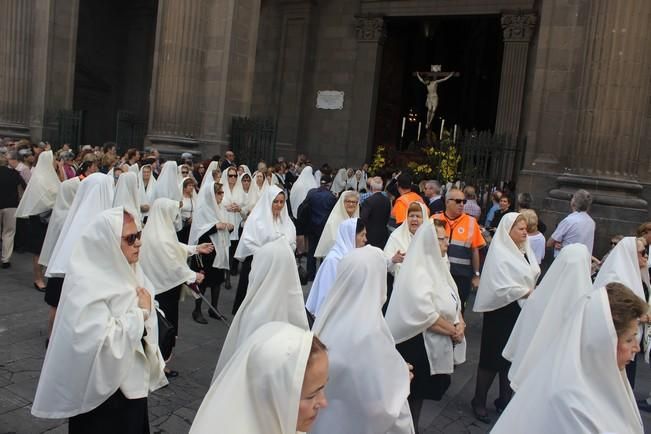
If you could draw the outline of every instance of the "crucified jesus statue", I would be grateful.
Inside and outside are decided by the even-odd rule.
[[[435,115],[436,109],[438,105],[438,97],[437,90],[438,84],[445,81],[458,74],[457,72],[441,73],[439,68],[439,70],[435,72],[424,73],[422,74],[431,76],[432,78],[427,77],[424,79],[419,72],[415,73],[420,82],[424,84],[427,88],[427,95],[426,106],[428,111],[427,114],[426,128],[429,129],[432,121]],[[436,79],[437,77],[443,75],[445,76],[440,79]]]

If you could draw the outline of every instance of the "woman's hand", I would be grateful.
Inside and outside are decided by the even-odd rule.
[[[414,372],[413,374],[414,369],[413,365],[412,365],[408,363],[407,364],[409,372],[409,377],[410,381],[412,381],[414,377]]]
[[[648,314],[643,314],[643,315],[639,317],[638,321],[642,324],[651,324],[651,315],[647,313]]]
[[[229,232],[234,230],[234,225],[230,223],[225,223],[226,228]]]
[[[454,325],[454,327],[456,331],[457,332],[453,335],[451,337],[454,343],[460,343],[463,341],[465,333],[465,327],[466,327],[465,323],[461,322],[458,323]]]
[[[203,281],[205,277],[205,275],[203,273],[199,272],[196,274],[195,280],[197,284],[201,284]]]
[[[152,303],[151,296],[147,290],[141,287],[136,288],[136,292],[138,299],[138,307],[145,310],[149,313],[151,310]]]
[[[405,257],[405,253],[402,253],[399,249],[392,258],[392,263],[396,264],[397,263],[401,263],[403,262]]]
[[[203,243],[198,245],[196,249],[198,253],[203,254],[211,254],[214,249],[214,247],[212,243]]]

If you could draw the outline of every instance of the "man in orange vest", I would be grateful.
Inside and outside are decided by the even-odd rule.
[[[451,188],[445,195],[445,212],[434,214],[433,219],[444,221],[449,243],[447,255],[450,263],[450,272],[458,288],[463,310],[465,309],[465,304],[470,292],[471,287],[478,287],[480,278],[480,260],[479,249],[485,246],[485,242],[476,219],[463,211],[466,200],[463,192],[456,188]]]
[[[393,208],[390,215],[395,219],[397,225],[400,225],[406,218],[409,204],[415,201],[423,203],[424,202],[421,196],[411,190],[412,184],[412,180],[410,175],[402,172],[397,179],[397,188],[400,195],[395,201]]]

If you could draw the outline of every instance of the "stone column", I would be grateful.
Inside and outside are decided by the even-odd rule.
[[[181,149],[177,145],[194,147],[199,131],[199,112],[201,99],[199,94],[204,58],[202,25],[204,0],[160,0],[158,7],[157,31],[150,104],[148,141],[154,144],[172,145],[168,152],[177,152]]]
[[[2,35],[0,39],[0,135],[29,136],[30,82],[32,67],[32,38],[34,18],[34,2],[22,0],[0,0],[0,27]]]
[[[501,18],[503,33],[504,46],[501,75],[498,108],[495,129],[496,134],[504,134],[514,139],[519,138],[524,93],[529,45],[537,23],[537,18],[534,13],[504,13]]]
[[[369,158],[372,145],[374,131],[378,91],[383,45],[386,39],[386,25],[382,16],[367,15],[356,17],[355,27],[358,44],[357,53],[355,64],[351,117],[350,122],[346,160],[352,164],[361,164]]]
[[[649,92],[648,72],[650,68],[648,27],[651,14],[651,3],[647,0],[590,0],[589,5],[589,14],[586,32],[586,43],[582,79],[579,89],[579,112],[577,142],[570,155],[569,164],[573,173],[586,176],[595,176],[629,180],[636,180],[638,175],[640,146]]]

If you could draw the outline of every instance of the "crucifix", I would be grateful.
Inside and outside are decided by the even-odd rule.
[[[427,87],[427,95],[426,106],[428,111],[427,116],[426,127],[429,131],[431,123],[434,118],[437,106],[438,106],[438,97],[437,90],[438,84],[447,80],[454,76],[457,77],[461,74],[457,72],[441,72],[441,65],[431,65],[431,71],[425,72],[415,72],[414,74],[419,80],[422,83]]]

